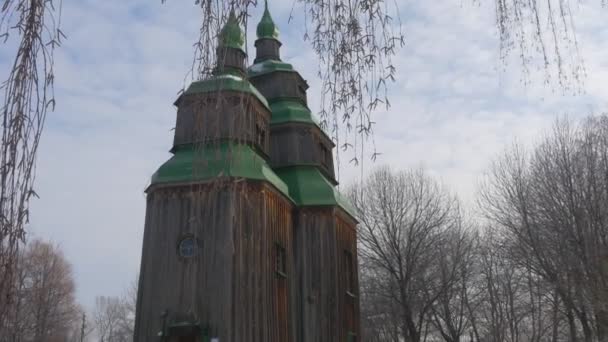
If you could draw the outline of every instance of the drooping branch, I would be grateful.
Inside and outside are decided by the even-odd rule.
[[[198,40],[194,43],[194,56],[192,66],[190,72],[190,77],[195,80],[203,79],[211,75],[216,63],[216,58],[217,38],[229,15],[230,11],[234,11],[240,24],[247,27],[250,8],[257,6],[257,0],[195,0],[195,4],[201,9],[200,15],[201,21]],[[163,4],[167,0],[161,0]]]
[[[391,106],[387,94],[389,82],[393,81],[396,70],[390,59],[404,43],[404,37],[401,32],[396,3],[383,0],[293,0],[294,5],[302,6],[307,26],[311,28],[304,37],[309,40],[320,62],[318,72],[323,85],[320,90],[321,106],[319,113],[322,127],[331,134],[333,138],[344,151],[353,149],[362,153],[364,144],[373,133],[372,112],[380,106]],[[196,0],[195,4],[201,8],[201,26],[198,41],[194,44],[195,50],[191,76],[196,79],[206,77],[212,72],[215,61],[216,38],[230,10],[234,10],[241,24],[247,25],[250,10],[258,4],[257,0]],[[351,161],[357,164],[361,156],[356,154]],[[374,150],[373,158],[377,157]]]
[[[357,165],[360,160],[366,141],[372,136],[374,123],[372,113],[380,107],[389,108],[388,85],[394,80],[396,69],[392,62],[392,58],[405,43],[399,19],[399,10],[396,4],[382,0],[357,0],[353,1],[335,0],[297,0],[305,6],[307,23],[311,26],[307,36],[320,62],[318,73],[322,83],[320,117],[323,128],[330,131],[342,151],[346,151],[353,148],[355,153],[351,161]],[[371,158],[376,159],[375,149]]]
[[[321,81],[319,114],[323,128],[330,133],[342,151],[353,151],[351,162],[359,164],[366,148],[371,147],[373,160],[378,155],[373,144],[374,110],[390,107],[388,91],[397,71],[391,60],[405,43],[396,1],[378,0],[293,0],[294,13],[303,13],[306,29],[305,37],[310,43],[319,61],[318,75]],[[583,89],[586,73],[579,49],[571,5],[580,0],[494,0],[495,16],[500,46],[500,59],[505,67],[515,58],[521,71],[522,82],[529,85],[539,74],[545,85],[566,92],[579,92]],[[208,76],[214,66],[216,37],[229,11],[234,8],[241,23],[246,24],[249,10],[257,5],[257,0],[195,0],[196,4],[201,7],[201,26],[199,38],[195,46],[195,55],[192,71],[193,78]],[[604,6],[608,0],[599,0]],[[472,0],[478,4],[484,0]],[[371,146],[364,145],[371,140]]]
[[[580,0],[494,0],[496,13],[496,25],[500,41],[500,58],[505,67],[511,57],[515,57],[519,59],[522,75],[522,81],[527,84],[531,82],[531,78],[535,72],[540,71],[545,84],[551,87],[555,86],[563,92],[578,93],[583,89],[586,73],[582,57],[579,53],[579,46],[576,34],[575,22],[571,5]],[[606,0],[600,0],[602,5],[606,5]]]
[[[2,82],[0,89],[4,92],[0,110],[0,119],[2,123],[2,130],[0,150],[0,330],[3,326],[4,316],[12,298],[11,291],[14,268],[19,247],[26,237],[26,227],[29,217],[29,199],[36,195],[33,189],[36,154],[46,115],[48,110],[53,110],[55,103],[53,92],[54,75],[53,70],[53,50],[59,45],[64,36],[60,29],[61,0],[4,0],[0,8],[0,36],[5,45],[15,44],[16,53],[7,79]]]

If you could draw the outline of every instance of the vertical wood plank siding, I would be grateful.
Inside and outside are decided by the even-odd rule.
[[[308,88],[306,81],[297,73],[286,71],[277,71],[275,72],[267,73],[249,78],[250,82],[268,99],[287,98],[300,100],[305,106],[307,103],[307,98],[306,91]]]
[[[270,153],[270,135],[269,128],[270,112],[253,96],[231,91],[223,91],[219,97],[217,93],[184,95],[180,99],[180,104],[177,111],[174,140],[174,146],[231,139],[235,141],[246,142],[258,147],[266,156]],[[263,138],[259,139],[261,134]]]
[[[239,182],[200,186],[156,187],[148,193],[146,223],[145,227],[135,331],[135,341],[156,341],[162,326],[160,314],[163,310],[168,310],[168,323],[186,318],[200,322],[201,326],[209,328],[212,336],[220,337],[220,341],[290,341],[292,322],[289,313],[289,278],[278,277],[275,271],[275,243],[281,243],[286,251],[287,265],[292,265],[292,210],[290,202],[268,185],[257,183]],[[182,237],[193,236],[199,241],[199,254],[190,260],[179,257],[177,246]],[[288,277],[292,276],[292,270],[288,269]]]
[[[318,126],[308,124],[294,123],[289,123],[272,125],[270,139],[271,139],[270,150],[271,166],[274,168],[297,165],[315,165],[319,167],[321,171],[331,179],[335,181],[335,176],[331,151],[334,145],[329,138],[322,132]]]
[[[342,326],[340,330],[341,332],[340,341],[348,341],[348,333],[355,334],[360,341],[359,312],[359,300],[358,267],[356,237],[356,225],[351,219],[342,214],[337,214],[335,218],[337,234],[337,243],[341,269],[339,279],[340,295],[338,299]],[[346,267],[348,262],[350,263],[350,269],[353,273],[350,280]],[[351,259],[347,261],[346,252],[350,253]],[[348,292],[349,288],[352,288],[352,292]]]
[[[341,209],[330,207],[313,207],[300,209],[296,215],[294,245],[295,258],[298,283],[295,290],[297,299],[295,306],[298,325],[298,341],[303,342],[317,341],[322,342],[346,341],[349,331],[358,335],[359,328],[358,299],[347,294],[346,271],[344,267],[344,250],[352,251],[354,267],[356,270],[356,239],[355,222],[344,214]]]

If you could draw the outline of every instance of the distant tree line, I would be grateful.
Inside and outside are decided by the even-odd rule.
[[[479,217],[475,221],[464,213],[457,198],[421,170],[394,172],[387,168],[377,169],[364,183],[351,187],[349,194],[360,216],[359,234],[362,323],[365,341],[528,342],[586,341],[608,341],[608,116],[589,117],[578,125],[563,119],[555,123],[553,131],[529,151],[516,144],[493,162],[480,187],[478,201]]]
[[[75,284],[70,264],[65,258],[59,246],[35,238],[18,253],[16,272],[11,292],[15,294],[15,298],[6,309],[6,318],[0,328],[0,342],[82,342],[89,341],[112,342],[132,342],[137,289],[134,281],[121,297],[98,296],[93,311],[90,315],[77,303],[75,296]]]
[[[129,342],[133,341],[135,313],[137,294],[137,283],[135,280],[122,297],[112,297],[100,296],[96,298],[95,308],[93,315],[96,332],[97,340],[101,342]]]
[[[79,317],[81,309],[77,304],[75,298],[75,286],[70,264],[66,260],[58,246],[38,240],[33,240],[18,255],[17,261],[16,276],[13,283],[15,299],[7,310],[7,317],[0,329],[0,341],[7,342],[53,342],[74,341],[75,324]]]

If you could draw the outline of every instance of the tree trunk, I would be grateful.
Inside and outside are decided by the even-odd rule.
[[[577,334],[576,322],[575,321],[574,315],[571,308],[567,308],[567,316],[569,328],[570,336],[570,342],[576,342],[578,341]]]
[[[593,329],[591,328],[585,312],[583,312],[580,319],[583,331],[584,337],[584,341],[587,342],[594,342],[593,339]]]

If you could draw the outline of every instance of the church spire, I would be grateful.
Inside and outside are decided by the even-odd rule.
[[[272,18],[269,11],[268,6],[268,1],[266,0],[265,3],[265,8],[264,13],[257,27],[256,34],[257,32],[257,38],[260,39],[264,38],[269,39],[274,39],[278,40],[279,35],[279,31]]]
[[[233,48],[242,50],[245,40],[243,32],[241,29],[233,9],[231,11],[229,17],[226,23],[220,32],[219,39],[219,46]]]
[[[243,49],[245,38],[233,9],[231,11],[227,21],[219,33],[217,53],[217,63],[214,72],[216,74],[221,74],[229,72],[235,72],[238,74],[244,75],[246,55]]]
[[[257,63],[269,60],[280,61],[280,51],[281,42],[278,40],[279,36],[279,31],[271,16],[268,6],[268,1],[266,0],[265,3],[265,7],[263,15],[256,29],[257,39],[255,43],[256,51],[256,57],[253,63]]]

